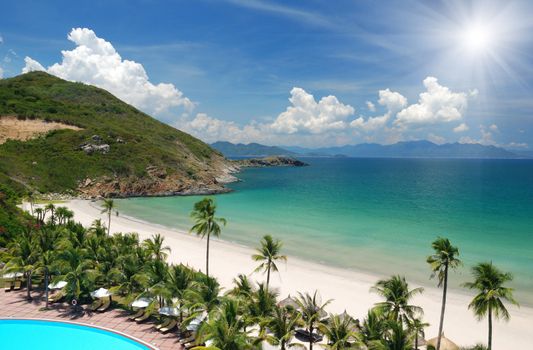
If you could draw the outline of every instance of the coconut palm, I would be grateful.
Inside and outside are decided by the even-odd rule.
[[[269,290],[266,288],[265,284],[259,283],[255,292],[252,293],[248,305],[248,310],[250,317],[255,323],[260,325],[260,332],[263,328],[263,324],[260,322],[273,314],[276,303],[277,293]]]
[[[458,258],[459,252],[458,248],[452,245],[448,239],[439,237],[432,243],[432,247],[435,253],[427,258],[427,262],[430,266],[432,271],[431,277],[437,277],[438,281],[438,287],[443,287],[442,301],[438,335],[436,350],[440,350],[440,345],[443,331],[444,317],[446,304],[448,277],[449,269],[455,269],[463,263]]]
[[[44,207],[44,211],[46,215],[46,212],[50,212],[50,221],[53,225],[55,222],[55,209],[56,209],[53,203],[49,203]]]
[[[392,320],[388,320],[387,323],[387,330],[383,339],[379,341],[373,341],[368,345],[369,350],[412,350],[413,346],[408,333],[403,327],[403,323]]]
[[[313,295],[299,293],[299,296],[296,300],[300,308],[302,314],[302,318],[309,336],[309,350],[312,350],[314,341],[312,334],[317,327],[319,323],[321,318],[325,312],[324,308],[332,301],[330,299],[324,303],[322,303],[317,291],[315,291]]]
[[[55,210],[55,214],[57,218],[58,225],[61,225],[65,223],[69,220],[73,218],[74,214],[73,211],[72,211],[65,207],[59,207]]]
[[[43,208],[38,208],[40,207],[36,208],[35,207],[34,213],[37,217],[38,222],[42,224],[43,223],[44,223],[45,212]]]
[[[82,249],[68,248],[60,253],[59,258],[59,268],[62,273],[60,276],[61,279],[66,281],[67,285],[65,286],[66,296],[71,300],[77,300],[88,295],[93,286],[95,275],[92,262],[86,258]]]
[[[146,266],[146,271],[148,278],[148,282],[149,290],[152,295],[157,297],[159,302],[159,307],[163,307],[165,298],[169,298],[169,293],[166,287],[166,284],[169,276],[168,271],[169,267],[164,261],[160,260],[151,260]]]
[[[107,213],[108,217],[108,224],[107,231],[108,235],[111,234],[110,228],[112,212],[115,211],[116,217],[117,215],[118,217],[119,213],[116,209],[116,207],[115,203],[113,199],[104,199],[103,203],[102,204],[102,208],[101,213]]]
[[[271,271],[277,272],[278,268],[275,261],[286,261],[287,259],[286,255],[281,255],[280,252],[282,247],[282,243],[280,240],[274,239],[269,235],[265,235],[261,241],[261,247],[256,249],[257,253],[252,256],[252,259],[262,263],[256,268],[255,272],[262,271],[267,273],[266,287],[268,290],[269,284]]]
[[[263,320],[263,329],[268,327],[269,333],[265,337],[265,339],[269,344],[280,347],[280,350],[285,350],[289,347],[293,346],[292,340],[294,337],[296,329],[302,322],[300,313],[293,312],[283,307],[275,306],[272,316],[269,317]]]
[[[203,239],[207,235],[206,260],[206,275],[209,276],[209,252],[210,236],[219,237],[221,232],[221,225],[226,225],[226,220],[215,216],[216,212],[216,206],[214,202],[211,198],[206,198],[194,204],[194,210],[190,213],[195,223],[190,231],[195,233]]]
[[[170,252],[171,250],[169,246],[164,246],[164,237],[159,234],[154,234],[151,239],[146,239],[143,243],[143,245],[150,253],[154,259],[159,260],[165,260]]]
[[[383,339],[383,335],[386,329],[386,320],[383,314],[383,311],[375,308],[369,310],[363,322],[362,326],[361,335],[365,343],[369,343],[372,341]]]
[[[233,280],[233,284],[236,286],[231,290],[230,290],[228,294],[237,297],[247,300],[251,298],[254,291],[254,287],[246,275],[240,274],[235,278]]]
[[[30,205],[30,212],[33,217],[34,214],[34,207],[35,199],[34,192],[29,190],[27,198]]]
[[[338,315],[330,315],[328,322],[320,324],[319,328],[323,334],[327,337],[328,341],[326,348],[330,350],[341,350],[351,348],[353,343],[361,344],[359,338],[359,334],[356,330],[354,320],[350,317],[341,317]]]
[[[44,278],[46,309],[49,305],[48,295],[49,297],[49,289],[50,273],[54,264],[57,255],[56,250],[57,244],[61,236],[59,231],[55,229],[43,228],[38,232],[37,239],[37,246],[38,250],[37,261],[38,270],[42,271]]]
[[[474,282],[468,282],[464,284],[467,288],[476,290],[479,292],[473,299],[469,305],[469,309],[472,309],[476,317],[480,320],[487,316],[488,320],[488,350],[492,350],[492,331],[493,315],[498,319],[502,319],[507,322],[510,318],[510,314],[504,304],[504,300],[518,306],[513,296],[513,289],[505,286],[506,283],[512,281],[513,277],[510,273],[504,273],[491,263],[479,263],[472,268],[472,273],[474,278]]]
[[[423,288],[420,287],[409,290],[409,286],[404,277],[396,275],[386,280],[379,280],[371,290],[385,298],[384,302],[375,303],[376,308],[384,312],[389,319],[407,324],[417,316],[423,314],[422,308],[410,304],[411,299],[418,294],[423,293]]]
[[[423,322],[421,318],[414,318],[411,323],[410,321],[409,327],[410,331],[414,334],[415,339],[414,348],[416,350],[418,350],[419,337],[425,338],[425,333],[424,329],[429,326],[429,323],[427,323]]]
[[[169,274],[166,286],[170,295],[172,299],[176,298],[182,306],[185,302],[185,292],[190,286],[194,279],[194,271],[188,267],[182,264],[177,265],[172,265],[169,269]],[[183,309],[184,308],[180,307],[180,321],[184,320],[183,319]]]
[[[202,274],[192,283],[190,288],[185,292],[185,297],[189,309],[199,311],[211,312],[220,302],[219,296],[221,291],[221,287],[216,279]]]
[[[37,263],[38,253],[36,247],[35,237],[30,230],[24,230],[10,245],[10,254],[12,257],[8,262],[4,268],[7,272],[18,272],[22,271],[27,285],[27,299],[31,299],[31,282],[33,274],[37,267]]]

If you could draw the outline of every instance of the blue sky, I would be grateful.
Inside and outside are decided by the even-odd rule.
[[[532,21],[528,16],[533,6],[525,1],[440,2],[414,1],[316,1],[230,0],[146,1],[93,1],[80,4],[58,1],[11,1],[2,5],[3,18],[0,27],[0,69],[4,78],[20,74],[21,70],[43,69],[67,79],[81,81],[108,89],[119,97],[162,120],[208,141],[223,140],[290,145],[320,146],[369,142],[389,143],[401,140],[428,139],[437,142],[477,142],[515,148],[525,148],[533,145],[532,94],[533,60]]]

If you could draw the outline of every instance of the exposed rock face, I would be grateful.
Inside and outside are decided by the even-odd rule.
[[[53,130],[68,129],[78,131],[82,129],[78,127],[57,122],[49,122],[39,119],[24,119],[13,116],[0,116],[0,145],[10,139],[13,140],[21,140],[23,141],[31,139],[47,133]]]
[[[291,157],[277,156],[270,156],[272,157],[258,158],[236,160],[234,161],[238,166],[243,167],[273,167],[286,166],[295,167],[308,166],[308,164],[296,159]]]
[[[89,143],[87,144],[82,144],[80,147],[81,151],[82,150],[87,154],[99,153],[103,154],[107,154],[110,150],[110,146],[107,144],[100,144],[98,145]]]

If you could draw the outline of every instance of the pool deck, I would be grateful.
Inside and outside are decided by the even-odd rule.
[[[43,319],[73,322],[100,327],[120,332],[143,341],[161,350],[178,350],[183,348],[179,342],[178,334],[174,333],[162,334],[154,328],[154,323],[150,321],[140,324],[130,320],[126,317],[130,314],[122,309],[113,309],[103,313],[86,313],[73,315],[70,311],[70,307],[66,304],[51,304],[49,310],[43,311],[39,310],[45,306],[45,302],[41,300],[41,292],[32,292],[33,302],[26,301],[26,290],[5,292],[1,289],[0,292],[0,318],[20,318]]]

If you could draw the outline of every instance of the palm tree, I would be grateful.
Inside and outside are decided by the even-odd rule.
[[[389,319],[407,324],[418,315],[423,315],[423,309],[409,303],[414,296],[423,292],[423,288],[420,287],[409,290],[409,286],[404,277],[396,275],[386,280],[379,280],[371,290],[385,298],[385,302],[376,303],[376,308],[382,310],[387,315]]]
[[[491,263],[479,263],[472,268],[472,273],[474,278],[474,282],[468,282],[464,284],[467,288],[476,290],[479,292],[473,299],[469,305],[469,309],[473,309],[475,315],[480,320],[487,316],[488,318],[488,350],[492,350],[492,319],[493,315],[498,319],[502,319],[506,321],[510,320],[510,315],[503,302],[507,301],[515,305],[518,305],[513,296],[513,289],[503,285],[506,283],[512,281],[513,277],[510,273],[505,273],[501,271]]]
[[[36,208],[35,208],[34,212],[37,216],[37,219],[41,224],[44,223],[45,212],[43,208],[38,208],[40,207]]]
[[[78,300],[81,296],[86,296],[93,286],[94,277],[95,273],[92,269],[93,265],[91,261],[86,258],[82,249],[69,248],[61,252],[59,259],[60,268],[62,272],[61,278],[67,282],[65,289],[67,297],[71,300]]]
[[[159,307],[163,307],[165,298],[169,296],[169,292],[166,286],[168,280],[169,274],[168,275],[169,267],[165,262],[161,260],[153,260],[147,264],[146,269],[147,274],[149,278],[148,282],[149,288],[150,293],[158,298],[159,303]]]
[[[208,313],[212,311],[215,307],[219,305],[220,301],[219,295],[221,291],[221,287],[216,279],[202,274],[192,283],[190,288],[185,292],[185,298],[188,304],[188,309],[195,310],[204,311]]]
[[[439,237],[432,243],[432,247],[435,253],[427,258],[427,263],[430,264],[432,272],[431,278],[436,276],[438,279],[438,287],[443,287],[443,291],[442,302],[438,335],[437,346],[436,350],[440,350],[440,345],[443,331],[443,327],[445,310],[447,293],[448,277],[449,269],[455,269],[463,263],[456,257],[460,254],[458,248],[452,245],[448,239]]]
[[[354,320],[350,317],[341,317],[338,315],[330,315],[328,322],[319,325],[319,328],[323,334],[327,337],[328,341],[326,348],[330,350],[340,350],[347,349],[352,347],[352,342],[361,343],[359,339],[359,334],[356,330]]]
[[[271,270],[277,272],[278,268],[275,261],[286,261],[287,257],[283,255],[279,255],[282,247],[282,242],[279,240],[275,240],[269,235],[265,235],[261,241],[261,247],[256,249],[257,253],[252,256],[252,260],[261,262],[261,264],[257,267],[255,271],[257,272],[262,270],[267,273],[266,289],[268,289],[269,285],[270,277]]]
[[[268,290],[265,285],[260,283],[256,291],[252,293],[250,301],[249,299],[248,308],[249,314],[251,318],[255,323],[260,325],[260,331],[264,330],[261,321],[271,316],[273,313],[276,303],[277,293]]]
[[[29,190],[27,198],[29,202],[30,206],[30,212],[33,217],[34,214],[34,205],[35,199],[34,192]]]
[[[192,227],[190,231],[195,233],[203,239],[207,234],[206,263],[206,275],[209,276],[209,250],[210,236],[220,237],[221,230],[220,224],[225,225],[227,221],[223,218],[215,217],[216,210],[216,206],[214,202],[211,198],[205,198],[195,204],[191,216],[195,222],[194,226]]]
[[[194,271],[188,267],[187,267],[182,264],[178,265],[172,265],[169,270],[169,274],[166,286],[168,290],[171,297],[177,299],[181,305],[180,306],[184,304],[185,294],[186,291],[190,286],[193,281],[194,275]],[[180,307],[180,322],[183,321],[183,309],[184,308]]]
[[[144,246],[156,260],[165,260],[170,252],[171,250],[169,246],[163,246],[164,242],[164,237],[159,234],[154,234],[151,239],[146,239],[143,243]]]
[[[65,223],[69,220],[73,218],[74,215],[72,211],[65,207],[58,207],[55,211],[56,216],[58,221],[58,225],[61,225]]]
[[[31,231],[25,230],[10,245],[10,253],[12,257],[5,266],[5,270],[16,272],[22,271],[27,285],[27,299],[31,300],[31,280],[36,268],[38,251],[35,249],[36,243]]]
[[[45,307],[48,308],[49,304],[48,295],[49,297],[49,289],[50,273],[55,261],[56,255],[56,250],[57,244],[60,238],[60,232],[55,229],[42,228],[40,231],[37,238],[38,254],[37,259],[37,263],[38,269],[42,271],[44,275],[45,293],[45,297],[46,303]]]
[[[50,212],[50,221],[53,225],[55,222],[55,211],[56,209],[53,203],[49,203],[44,207],[45,213]]]
[[[420,318],[416,318],[409,324],[409,328],[414,335],[415,337],[414,350],[418,350],[418,346],[419,336],[423,337],[424,339],[425,335],[424,329],[429,326],[429,323],[427,323],[423,322]]]
[[[387,330],[384,339],[378,341],[374,341],[370,342],[369,347],[370,350],[412,350],[413,345],[411,341],[408,333],[403,327],[403,323],[392,320],[387,321]]]
[[[108,198],[103,201],[101,213],[107,213],[108,217],[108,225],[107,232],[109,236],[111,234],[110,229],[112,212],[114,209],[117,217],[120,213],[116,210],[116,206],[113,199]]]
[[[251,298],[254,291],[254,288],[247,276],[243,274],[239,274],[236,278],[233,279],[233,284],[236,286],[231,290],[230,290],[228,294],[237,297],[239,297],[246,300]]]
[[[299,293],[299,296],[296,301],[300,308],[302,315],[303,320],[307,331],[309,335],[309,350],[313,349],[314,338],[313,337],[313,333],[320,321],[320,319],[325,313],[324,309],[331,301],[330,299],[324,303],[322,303],[319,296],[316,290],[313,295]]]
[[[267,327],[270,332],[265,338],[268,343],[275,346],[279,346],[281,350],[285,350],[293,345],[292,340],[295,334],[296,327],[300,325],[301,321],[301,315],[298,313],[290,311],[283,307],[275,306],[274,309],[273,315],[263,321],[263,328]]]
[[[373,341],[382,339],[384,333],[386,329],[386,321],[383,314],[383,311],[375,308],[369,310],[363,322],[362,327],[361,334],[364,342],[369,343]]]

